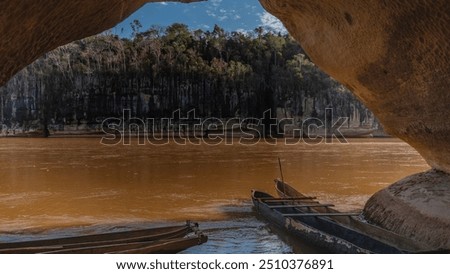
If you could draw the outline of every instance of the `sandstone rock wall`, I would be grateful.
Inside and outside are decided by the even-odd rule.
[[[365,206],[364,213],[369,221],[387,229],[403,235],[429,246],[431,250],[450,250],[449,234],[450,220],[450,118],[450,95],[449,91],[450,53],[450,6],[447,0],[427,0],[395,1],[373,0],[359,1],[337,0],[260,0],[265,8],[282,20],[290,32],[299,42],[315,63],[325,71],[352,90],[376,115],[389,133],[401,138],[417,149],[435,170],[422,174],[416,174],[402,180],[372,196]]]
[[[450,6],[446,0],[427,0],[395,1],[373,0],[359,1],[337,0],[259,0],[265,8],[283,21],[290,32],[301,44],[304,49],[318,66],[351,89],[378,117],[388,132],[404,140],[417,149],[432,167],[450,173],[450,119],[448,119],[450,107],[449,79],[450,63],[448,52],[450,52]]]

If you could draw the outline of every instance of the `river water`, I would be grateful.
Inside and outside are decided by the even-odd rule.
[[[200,227],[209,237],[209,243],[184,251],[188,253],[298,253],[319,252],[314,249],[274,231],[267,223],[253,212],[250,197],[250,189],[255,188],[274,194],[273,179],[280,176],[277,157],[282,159],[284,179],[304,193],[318,197],[321,201],[333,203],[341,210],[352,210],[361,208],[370,196],[378,190],[403,177],[429,168],[420,155],[408,145],[396,139],[350,139],[348,144],[339,143],[314,145],[303,143],[287,146],[281,141],[275,145],[262,142],[255,145],[179,145],[174,142],[160,146],[148,144],[140,146],[135,142],[130,145],[105,146],[96,138],[59,138],[37,139],[3,138],[0,142],[0,241],[13,241],[24,239],[110,231],[173,223],[182,223],[186,220],[192,220],[200,223]]]

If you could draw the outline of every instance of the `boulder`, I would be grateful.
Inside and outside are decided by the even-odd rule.
[[[425,243],[434,250],[450,250],[450,174],[438,171],[433,170],[426,172],[417,174],[407,177],[392,185],[378,192],[371,197],[366,204],[364,211],[365,217],[375,224],[420,242]]]

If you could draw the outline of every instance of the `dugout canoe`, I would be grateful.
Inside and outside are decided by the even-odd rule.
[[[449,251],[436,250],[432,250],[424,243],[419,243],[403,235],[398,234],[367,222],[362,215],[353,216],[355,215],[338,214],[341,212],[333,208],[334,204],[327,204],[327,206],[318,206],[306,208],[309,212],[315,213],[330,214],[327,216],[320,216],[317,218],[324,218],[330,221],[336,222],[340,225],[348,228],[364,235],[393,248],[395,250],[389,249],[385,250],[385,249],[380,250],[376,249],[377,253],[398,253],[395,251],[400,251],[400,253],[446,253]],[[322,205],[315,197],[309,197],[282,180],[276,178],[275,183],[275,188],[280,198],[285,199],[293,199],[292,205],[296,203],[297,199],[311,198],[309,199],[304,200],[311,204]]]
[[[131,243],[146,242],[178,238],[182,238],[187,235],[198,230],[198,225],[188,221],[183,225],[158,227],[145,229],[133,230],[105,233],[84,235],[80,236],[55,238],[35,240],[14,242],[0,243],[0,254],[35,253],[48,252],[53,250],[82,248],[86,247],[108,245],[115,245]]]
[[[408,253],[412,253],[417,250],[404,249],[377,239],[367,234],[336,221],[332,218],[358,216],[359,212],[341,212],[335,211],[329,212],[322,209],[331,207],[329,204],[321,204],[313,197],[283,197],[277,198],[261,191],[252,190],[252,199],[255,210],[265,218],[272,224],[287,231],[290,234],[302,240],[318,247],[332,253],[385,253],[389,254]]]
[[[174,254],[184,250],[207,242],[208,238],[207,236],[201,233],[197,233],[196,235],[179,238],[166,239],[153,241],[118,244],[113,244],[93,246],[84,247],[68,249],[67,248],[43,252],[45,254]]]

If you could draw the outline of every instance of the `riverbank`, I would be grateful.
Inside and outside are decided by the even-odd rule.
[[[92,130],[50,130],[48,136],[42,131],[38,130],[27,131],[21,130],[9,130],[0,132],[0,138],[12,138],[16,137],[23,138],[44,138],[48,137],[55,138],[70,138],[77,137],[81,138],[98,137],[110,137],[117,135],[122,137],[151,138],[159,139],[162,138],[212,138],[212,139],[220,137],[245,138],[247,139],[259,137],[263,135],[257,130],[213,130],[189,132],[182,131],[150,132],[125,132],[116,131],[109,133],[96,129]],[[326,134],[325,131],[303,136],[288,134],[277,134],[276,138],[296,139],[303,138],[315,139],[318,138],[375,138],[393,138],[392,136],[379,129],[357,129],[346,129],[341,131],[341,134]]]

